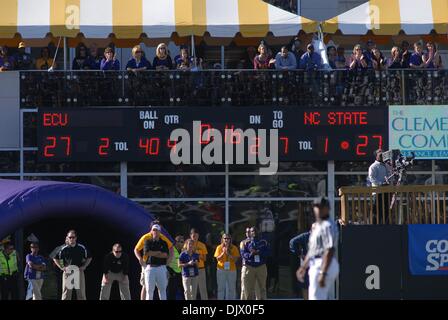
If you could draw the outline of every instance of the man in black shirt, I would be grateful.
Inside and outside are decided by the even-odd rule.
[[[101,285],[100,300],[109,300],[111,288],[114,281],[117,281],[119,285],[120,295],[122,300],[130,300],[129,280],[128,276],[129,272],[129,258],[127,254],[122,252],[122,247],[118,242],[112,246],[112,251],[105,256],[103,270],[103,276]]]
[[[168,283],[168,277],[166,265],[169,252],[168,244],[160,238],[161,227],[157,224],[154,224],[151,229],[152,238],[145,241],[144,246],[144,258],[146,262],[145,275],[146,300],[153,300],[154,290],[157,285],[160,300],[167,300],[167,295],[166,291]]]
[[[71,300],[73,289],[77,290],[76,291],[77,300],[86,300],[85,287],[85,277],[84,272],[92,260],[88,251],[85,247],[77,242],[76,230],[70,230],[67,235],[67,244],[59,251],[58,256],[53,259],[54,262],[63,273],[62,278],[62,283],[63,289],[62,296],[62,300]]]

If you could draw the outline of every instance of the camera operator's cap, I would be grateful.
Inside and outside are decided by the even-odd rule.
[[[160,225],[156,224],[152,226],[151,231],[154,230],[161,231],[161,229]]]
[[[19,50],[21,48],[26,48],[26,46],[25,41],[24,43],[23,41],[19,43],[18,46]]]
[[[329,208],[330,207],[330,203],[328,199],[326,197],[322,196],[317,198],[313,201],[313,207],[317,207],[316,206],[320,208],[327,207]]]

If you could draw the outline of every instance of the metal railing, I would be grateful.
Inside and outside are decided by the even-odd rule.
[[[360,187],[342,187],[338,190],[341,197],[341,218],[345,224],[447,224],[447,219],[448,185],[406,185],[402,186]]]
[[[266,70],[213,70],[193,72],[189,71],[145,71],[136,73],[125,71],[72,71],[66,72],[24,71],[20,72],[20,84],[21,106],[26,108],[45,106],[49,107],[118,106],[140,106],[144,105],[171,106],[270,106],[274,105],[297,106],[366,106],[416,104],[420,105],[441,104],[448,104],[448,70],[413,70],[407,69],[379,71],[370,70],[360,71],[339,70],[325,71],[306,71],[300,70],[288,71]]]

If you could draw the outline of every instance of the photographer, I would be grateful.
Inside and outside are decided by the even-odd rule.
[[[375,158],[375,162],[369,167],[368,174],[368,181],[372,187],[376,187],[384,185],[387,185],[387,178],[390,174],[390,170],[383,160],[383,149],[379,149],[374,152]],[[375,200],[374,217],[376,216],[376,212],[379,211],[379,218],[376,224],[381,224],[382,222],[383,211],[387,211],[390,202],[389,199],[390,198],[387,192],[383,197],[378,194],[374,194]],[[386,214],[386,221],[388,220]]]

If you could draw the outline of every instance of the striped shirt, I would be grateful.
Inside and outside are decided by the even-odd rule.
[[[326,251],[332,248],[336,247],[338,239],[338,231],[336,225],[332,221],[324,220],[319,222],[315,222],[312,227],[308,245],[308,251],[307,255],[309,258],[322,257]]]

